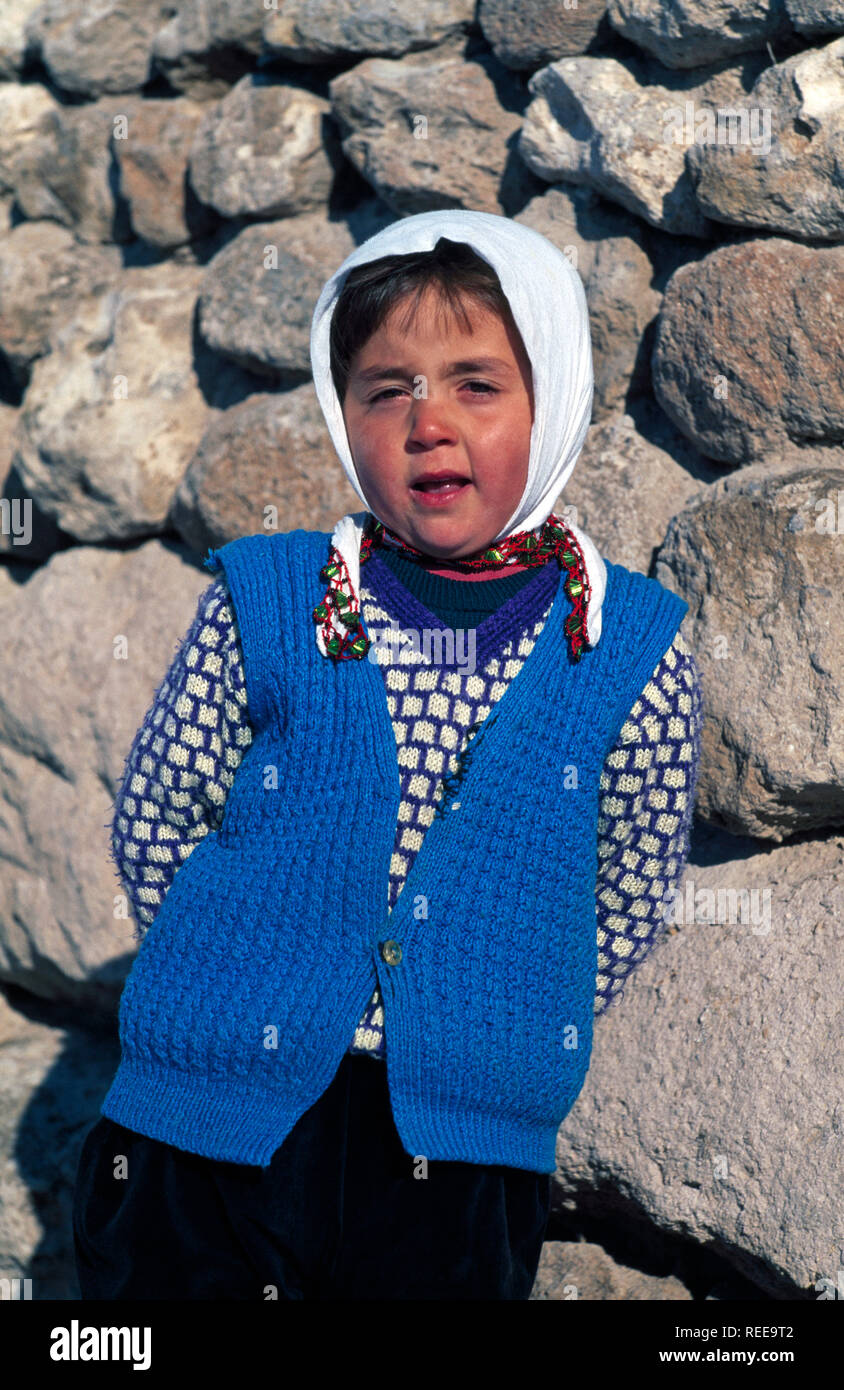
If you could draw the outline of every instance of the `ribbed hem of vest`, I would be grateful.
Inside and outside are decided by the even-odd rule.
[[[536,1172],[556,1172],[556,1141],[559,1126],[531,1128],[524,1121],[510,1116],[466,1109],[439,1108],[422,1100],[418,1102],[417,1125],[424,1125],[424,1131],[414,1130],[399,1096],[392,1094],[392,1105],[394,1122],[403,1146],[408,1153],[435,1161],[462,1162],[486,1166],[502,1166]]]
[[[199,1157],[268,1168],[274,1154],[315,1099],[306,1097],[301,1108],[273,1093],[243,1086],[240,1082],[135,1067],[129,1062],[123,1062],[101,1107],[101,1113],[116,1124]],[[502,1166],[549,1173],[555,1172],[557,1127],[533,1129],[508,1116],[438,1107],[421,1102],[415,1127],[399,1096],[391,1095],[395,1125],[406,1152],[432,1160]]]
[[[102,1104],[100,1112],[115,1123],[176,1148],[211,1159],[264,1167],[269,1166],[273,1155],[315,1099],[304,1097],[300,1109],[293,1098],[245,1086],[240,1080],[214,1078],[140,1068],[124,1060]]]

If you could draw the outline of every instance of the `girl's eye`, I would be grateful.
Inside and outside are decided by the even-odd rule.
[[[469,381],[465,385],[482,388],[480,394],[495,394],[497,389],[484,382],[478,381]],[[388,398],[394,393],[399,391],[403,388],[385,388],[370,399],[371,404],[383,398]],[[477,391],[472,394],[479,394]]]

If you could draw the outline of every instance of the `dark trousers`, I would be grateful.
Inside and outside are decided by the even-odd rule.
[[[429,1160],[427,1177],[414,1177],[414,1158],[404,1151],[393,1121],[384,1061],[346,1053],[328,1089],[301,1118],[265,1168],[197,1156],[139,1134],[100,1116],[85,1138],[79,1159],[73,1203],[75,1263],[83,1299],[463,1299],[528,1300],[535,1278],[550,1206],[551,1176],[503,1166]],[[126,1178],[114,1177],[116,1155],[126,1155]]]

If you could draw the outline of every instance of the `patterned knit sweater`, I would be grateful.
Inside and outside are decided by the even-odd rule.
[[[448,627],[474,628],[474,660],[471,676],[454,663],[467,657],[458,640],[452,664],[421,649],[399,655],[400,644],[377,644],[400,761],[401,800],[388,888],[391,911],[433,816],[459,804],[459,788],[453,779],[467,745],[466,731],[483,719],[522,668],[552,607],[557,562],[487,582],[444,579],[421,571],[398,553],[376,552],[361,570],[360,596],[366,630],[374,638],[392,628],[403,634]],[[112,857],[136,918],[138,941],[155,917],[176,872],[209,829],[219,827],[228,790],[252,737],[241,648],[225,578],[220,574],[201,595],[195,615],[129,751],[112,823]],[[661,937],[660,900],[681,877],[687,855],[699,761],[703,705],[697,666],[679,630],[633,707],[605,764],[601,779],[595,895],[598,966],[594,1011],[596,1016],[621,997],[625,980]],[[387,1043],[383,1004],[376,987],[347,1050],[383,1059]]]

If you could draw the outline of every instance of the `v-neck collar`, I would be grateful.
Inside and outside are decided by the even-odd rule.
[[[483,669],[491,658],[498,655],[509,640],[520,636],[552,603],[557,593],[561,576],[560,565],[552,557],[543,565],[537,567],[537,574],[498,608],[473,629],[475,646],[475,670]],[[420,633],[425,630],[452,631],[453,627],[424,605],[398,578],[376,552],[370,556],[361,572],[361,582],[403,626],[416,629]],[[441,647],[443,659],[437,663],[447,669],[461,669],[462,663],[457,660],[457,644],[442,642]],[[451,647],[455,655],[450,661],[446,655]]]

